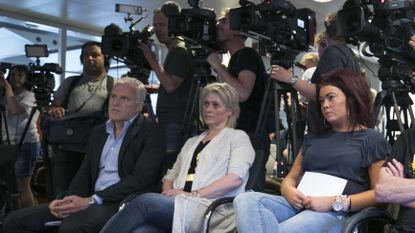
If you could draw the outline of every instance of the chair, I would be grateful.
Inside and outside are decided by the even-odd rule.
[[[382,208],[374,207],[369,207],[364,209],[347,219],[343,228],[343,233],[379,233],[384,232],[384,226],[388,225],[389,226],[395,224],[395,220],[388,211]]]
[[[255,158],[253,163],[249,171],[250,176],[249,177],[245,188],[248,192],[248,190],[253,190],[253,188],[257,182],[257,178],[263,168],[264,161],[266,156],[263,150],[259,149],[255,149]],[[235,197],[223,197],[225,198],[220,198],[211,203],[207,209],[206,210],[204,216],[203,227],[203,231],[204,233],[208,233],[209,231],[209,227],[211,218],[215,210],[220,206],[225,204],[232,203]]]

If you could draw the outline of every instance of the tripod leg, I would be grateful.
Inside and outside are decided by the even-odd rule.
[[[152,108],[152,103],[151,98],[149,93],[147,93],[146,96],[146,101],[145,101],[147,109],[149,115],[149,119],[153,122],[156,122],[156,118],[153,107]]]
[[[415,119],[414,114],[412,108],[412,106],[409,106],[408,110],[410,118],[411,123],[410,124],[410,128],[414,128],[415,126]]]
[[[277,177],[285,177],[286,173],[286,168],[283,159],[281,144],[280,142],[284,139],[281,138],[280,130],[281,132],[280,117],[279,111],[280,109],[280,94],[277,85],[279,85],[275,82],[273,82],[274,96],[275,126],[275,132],[277,151],[276,149],[276,154],[277,172]]]
[[[396,99],[395,93],[394,92],[390,93],[392,94],[391,97],[392,95],[393,106],[394,112],[397,118],[398,125],[401,132],[405,131],[404,130],[404,127],[401,119],[398,105]]]
[[[181,148],[181,147],[190,136],[192,132],[191,131],[192,121],[195,111],[196,108],[196,104],[199,98],[199,90],[201,85],[200,80],[195,80],[192,84],[186,105],[184,119],[182,125],[182,130],[181,137],[182,137],[179,141],[181,144],[179,148]]]
[[[373,110],[370,123],[369,124],[369,128],[374,128],[377,124],[377,122],[382,104],[383,103],[385,98],[387,94],[388,93],[384,90],[383,90],[377,94],[374,103]]]

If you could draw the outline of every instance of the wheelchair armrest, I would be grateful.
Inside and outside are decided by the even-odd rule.
[[[395,221],[386,210],[380,208],[374,207],[368,207],[355,214],[347,219],[343,228],[343,233],[352,233],[353,231],[359,224],[368,222],[373,221],[379,221],[383,222],[387,224],[395,224]]]
[[[207,209],[206,210],[204,216],[203,227],[203,231],[204,233],[208,233],[209,231],[209,226],[211,217],[213,213],[219,206],[224,205],[222,204],[232,203],[235,197],[223,197],[225,198],[220,198],[211,203]]]

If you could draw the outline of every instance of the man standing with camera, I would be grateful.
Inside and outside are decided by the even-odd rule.
[[[255,131],[258,118],[265,89],[266,75],[265,68],[260,54],[251,48],[245,47],[246,37],[239,34],[241,32],[230,29],[229,16],[229,8],[223,11],[222,16],[219,20],[217,27],[217,38],[219,43],[230,53],[231,57],[227,68],[221,62],[217,53],[213,53],[208,56],[207,61],[217,73],[219,79],[235,88],[239,94],[240,111],[240,116],[238,120],[236,128],[243,130],[252,137]],[[263,166],[256,185],[255,190],[260,191],[265,188],[265,166],[269,153],[269,141],[265,131],[263,135],[259,135],[261,139],[260,145],[253,145],[256,149],[260,148],[264,150],[265,155],[265,161],[263,161]]]
[[[141,43],[139,46],[142,50],[145,57],[153,71],[155,72],[160,82],[160,86],[158,94],[157,106],[156,110],[158,121],[164,128],[166,133],[167,153],[168,155],[166,168],[169,168],[174,162],[181,145],[181,131],[185,114],[186,102],[191,85],[190,70],[192,62],[192,56],[190,52],[186,47],[184,42],[177,37],[170,37],[168,34],[168,17],[175,16],[180,13],[180,7],[175,1],[167,1],[159,9],[154,10],[153,23],[156,36],[159,42],[167,46],[168,52],[163,66],[159,63],[147,45]]]
[[[314,73],[311,79],[311,84],[307,81],[298,79],[298,76],[292,75],[291,71],[276,65],[272,67],[271,73],[270,77],[278,81],[289,84],[301,94],[310,100],[308,107],[308,113],[307,117],[308,123],[308,132],[314,131],[314,125],[317,113],[315,108],[316,90],[316,84],[322,75],[339,68],[346,68],[358,74],[360,73],[360,67],[357,59],[352,50],[347,45],[345,38],[342,36],[338,35],[337,28],[337,13],[332,13],[327,16],[324,22],[326,31],[325,30],[327,47],[321,57]]]
[[[88,116],[98,119],[95,125],[93,123],[90,128],[76,129],[74,130],[81,130],[85,132],[90,132],[94,126],[105,121],[104,116],[106,111],[105,104],[108,99],[114,79],[106,74],[109,68],[109,59],[102,54],[101,43],[91,41],[84,44],[81,51],[80,59],[83,66],[83,73],[79,76],[75,76],[65,79],[54,94],[54,99],[51,107],[48,112],[53,118],[62,119],[68,119]],[[86,146],[86,141],[76,142],[78,141],[61,141],[53,145],[54,151],[52,173],[53,171],[53,191],[56,196],[67,190],[72,179],[79,168],[84,157]],[[84,121],[86,118],[78,119]]]

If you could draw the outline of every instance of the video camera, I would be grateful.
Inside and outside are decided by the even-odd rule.
[[[102,43],[103,53],[112,57],[126,64],[132,71],[133,76],[144,83],[148,83],[148,79],[151,69],[151,68],[144,56],[142,50],[138,48],[138,43],[144,43],[150,46],[152,41],[151,37],[154,33],[152,25],[148,25],[140,31],[134,29],[134,25],[135,25],[147,16],[145,16],[134,22],[130,14],[137,14],[141,15],[143,11],[142,7],[128,5],[116,4],[116,11],[127,13],[128,16],[125,19],[126,22],[130,21],[131,23],[128,32],[123,32],[119,26],[113,23],[105,27],[103,36],[102,37]]]
[[[343,4],[343,9],[339,11],[337,16],[338,30],[341,35],[346,37],[351,43],[366,42],[365,47],[368,47],[371,54],[364,51],[364,55],[369,56],[375,56],[379,58],[380,67],[378,74],[380,81],[397,80],[402,80],[409,85],[413,68],[412,64],[415,57],[414,49],[408,45],[411,35],[415,34],[414,11],[414,5],[412,0],[348,0]],[[415,91],[415,86],[411,88]]]
[[[241,34],[253,38],[257,39],[265,44],[267,51],[271,53],[283,53],[284,55],[279,56],[278,60],[294,60],[295,54],[299,51],[304,51],[309,49],[309,45],[313,44],[314,35],[316,31],[316,25],[315,12],[307,8],[300,9],[296,9],[295,6],[286,0],[264,0],[259,4],[256,5],[246,0],[240,0],[239,3],[242,6],[239,8],[231,9],[229,13],[230,27],[233,30],[238,30],[242,32]],[[279,64],[287,68],[292,67],[292,62],[289,64]]]
[[[190,46],[200,46],[207,47],[216,51],[220,49],[216,40],[216,15],[214,11],[210,9],[199,7],[199,1],[193,1],[189,0],[189,4],[193,8],[182,9],[179,15],[175,16],[170,16],[168,21],[169,23],[168,27],[169,35],[178,36],[182,36]]]
[[[374,56],[379,57],[386,55],[398,55],[410,59],[415,59],[415,54],[408,44],[412,34],[415,34],[414,11],[414,5],[412,0],[348,0],[343,4],[343,9],[338,12],[337,18],[339,33],[343,36],[349,37],[352,42],[357,41],[367,41],[370,49]]]
[[[35,97],[37,101],[38,106],[44,107],[48,105],[51,99],[51,94],[55,86],[55,81],[53,73],[60,74],[62,73],[62,69],[59,64],[53,63],[45,63],[44,65],[40,65],[39,57],[48,57],[49,55],[47,45],[43,44],[39,45],[40,44],[31,45],[25,44],[25,53],[28,58],[32,57],[36,57],[36,63],[30,63],[28,66],[29,74],[26,79],[25,84],[29,89],[35,93]]]

